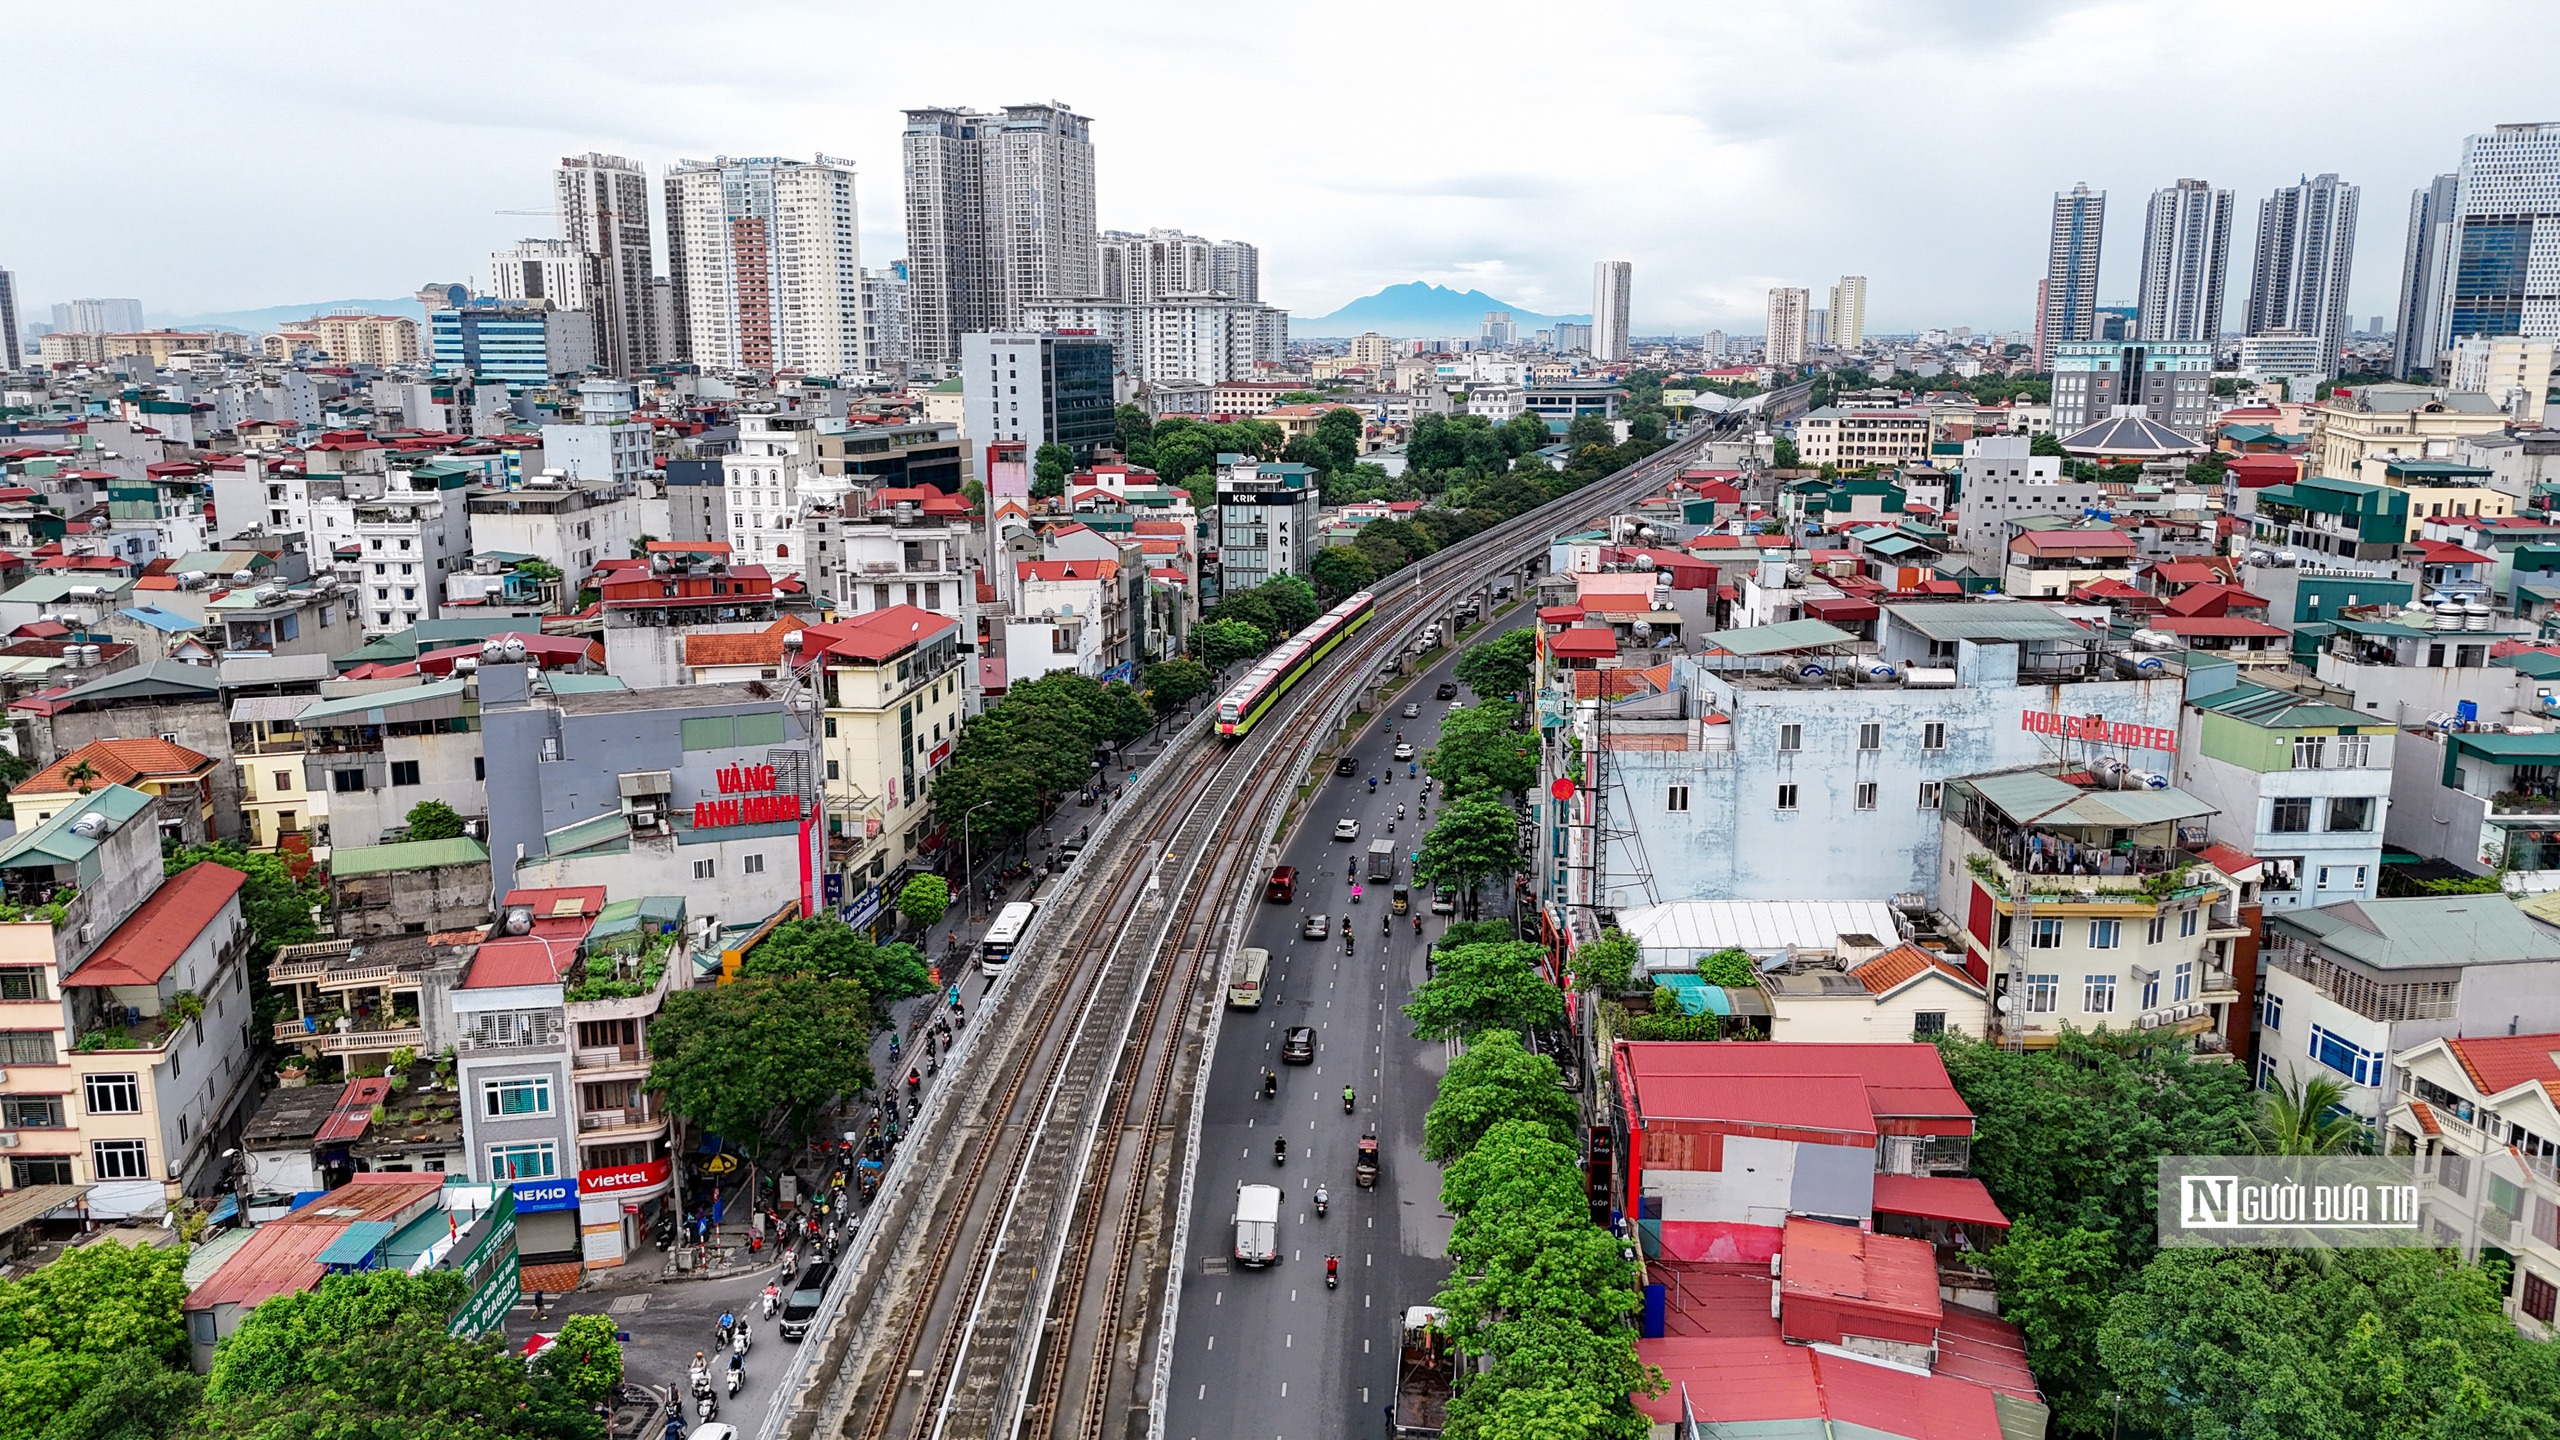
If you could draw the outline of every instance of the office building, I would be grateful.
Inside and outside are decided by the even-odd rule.
[[[808,162],[776,157],[734,158],[679,162],[666,176],[664,188],[669,269],[679,334],[677,356],[714,371],[794,369],[825,377],[863,371],[861,281],[854,165],[822,154]]]
[[[1259,254],[1256,245],[1238,241],[1222,241],[1212,244],[1210,260],[1210,289],[1242,301],[1255,302],[1259,301]]]
[[[597,359],[612,375],[625,375],[644,369],[662,357],[652,288],[657,270],[645,169],[622,157],[593,153],[563,158],[554,173],[560,241],[590,259],[592,292],[587,304],[561,307],[589,309],[595,319]],[[846,182],[846,214],[850,216],[850,175]]]
[[[2036,368],[2048,369],[2054,345],[2093,338],[2097,307],[2097,289],[2104,227],[2105,195],[2079,183],[2069,193],[2055,195],[2050,225],[2047,272],[2038,289],[2035,335]]]
[[[2255,264],[2243,330],[2249,336],[2285,331],[2312,338],[2320,347],[2320,368],[2310,373],[2324,379],[2336,373],[2339,354],[2348,337],[2347,303],[2359,198],[2359,187],[2341,183],[2336,174],[2323,174],[2280,189],[2260,204]]]
[[[2392,375],[2403,380],[2419,374],[2433,375],[2438,356],[2434,338],[2442,329],[2441,304],[2451,252],[2450,238],[2459,177],[2451,173],[2436,176],[2429,184],[2412,192],[2404,241],[2404,255],[2396,301]]]
[[[1008,106],[1000,114],[943,107],[909,110],[902,145],[910,273],[910,345],[913,362],[946,369],[959,357],[963,333],[1014,329],[1023,305],[1035,300],[1087,297],[1100,292],[1090,119],[1054,103]]]
[[[1863,347],[1867,280],[1865,276],[1842,276],[1830,289],[1828,311],[1827,332],[1831,348],[1845,350]]]
[[[1217,538],[1221,564],[1221,593],[1237,594],[1284,575],[1305,575],[1318,546],[1318,519],[1322,501],[1319,472],[1302,464],[1257,461],[1253,456],[1219,455]]]
[[[13,274],[5,269],[0,269],[0,370],[18,370],[23,364],[21,333]]]
[[[2323,347],[2318,337],[2291,330],[2271,330],[2244,336],[2240,343],[2240,373],[2245,377],[2259,381],[2282,378],[2323,379],[2334,373],[2335,347]]]
[[[1799,287],[1776,287],[1768,291],[1766,333],[1763,362],[1774,367],[1790,368],[1804,364],[1809,339],[1809,291]]]
[[[129,333],[141,331],[145,326],[140,300],[125,298],[85,298],[52,304],[53,330],[76,333]]]
[[[2530,339],[2560,338],[2560,122],[2498,125],[2491,134],[2468,137],[2458,179],[2439,330],[2430,348],[2441,353],[2462,337],[2515,335]]]
[[[1818,351],[1829,347],[1830,339],[1829,312],[1823,308],[1815,308],[1809,312],[1806,329],[1808,348]]]
[[[1595,263],[1592,320],[1592,354],[1594,359],[1604,362],[1619,362],[1629,358],[1629,314],[1632,268],[1631,261],[1605,260]]]
[[[2053,427],[2063,437],[2109,418],[2119,406],[2139,405],[2150,421],[2201,441],[2211,421],[2214,342],[2206,341],[2119,344],[2093,341],[2055,345],[2051,354]]]
[[[538,303],[554,309],[588,312],[595,298],[594,259],[570,241],[552,239],[528,239],[490,255],[488,295],[501,301]]]
[[[461,308],[436,310],[429,314],[430,362],[438,374],[474,375],[515,384],[540,386],[560,377],[579,374],[595,363],[595,329],[587,312],[547,308],[539,304],[513,304],[483,300]]]
[[[1093,448],[1114,438],[1113,348],[1107,338],[1026,331],[972,333],[962,338],[963,434],[979,448],[1006,441],[1022,443],[1032,452],[1048,442],[1066,445],[1082,460],[1089,459]]]
[[[2233,194],[2200,180],[2180,179],[2173,186],[2154,192],[2147,212],[2138,313],[2138,338],[2147,341],[2212,341],[2219,335],[2228,253]]]

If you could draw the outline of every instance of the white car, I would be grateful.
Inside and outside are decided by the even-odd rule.
[[[1393,751],[1393,759],[1400,761],[1411,761],[1415,755],[1414,746],[1409,742],[1400,742]]]
[[[1348,841],[1357,840],[1360,832],[1360,822],[1355,818],[1346,817],[1337,821],[1332,837],[1338,841]]]
[[[690,1432],[688,1440],[739,1440],[740,1432],[733,1426],[718,1421],[698,1426]]]

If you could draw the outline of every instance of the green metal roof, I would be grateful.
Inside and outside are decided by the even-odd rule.
[[[2493,894],[2370,900],[2270,915],[2269,924],[2373,969],[2392,970],[2560,959],[2560,933],[2532,921],[2507,895]]]
[[[2340,631],[2345,633],[2386,638],[2423,638],[2443,632],[2394,622],[2367,621],[2341,618],[2330,622]]]
[[[342,847],[333,851],[329,868],[333,877],[339,878],[484,863],[489,859],[486,849],[478,841],[465,837],[439,840],[413,841],[363,847]]]
[[[551,693],[556,695],[629,690],[629,685],[622,677],[602,674],[586,674],[557,672],[545,674],[545,684]]]
[[[544,854],[555,856],[586,850],[612,842],[627,840],[629,836],[629,821],[617,809],[546,833],[544,840]]]
[[[0,841],[0,867],[77,864],[95,853],[102,841],[78,835],[72,827],[89,813],[103,813],[120,827],[153,806],[154,798],[133,788],[119,784],[108,786],[67,807],[43,823]]]
[[[2447,735],[2446,742],[2453,753],[2473,755],[2499,765],[2546,765],[2560,760],[2560,733],[2527,733],[2455,732]]]
[[[395,1232],[397,1227],[388,1221],[356,1221],[348,1224],[316,1257],[319,1264],[328,1265],[361,1266],[376,1249]]]
[[[2521,652],[2491,661],[2492,665],[2508,666],[2535,680],[2547,680],[2560,677],[2560,655],[2538,652]],[[2560,598],[2560,587],[2555,587],[2554,598]]]
[[[2084,790],[2047,772],[2031,770],[1986,775],[1963,782],[2017,823],[2051,826],[2071,825],[2114,828],[2139,827],[2216,813],[2217,808],[2179,789]]]
[[[2396,459],[2385,462],[2385,474],[2395,478],[2421,480],[2458,480],[2491,478],[2494,473],[2490,469],[2443,460],[2411,459]]]
[[[304,727],[331,724],[384,724],[386,711],[421,703],[462,698],[467,682],[457,678],[397,689],[382,690],[320,701],[303,711],[297,723]]]
[[[1922,602],[1884,606],[1885,611],[1933,641],[2024,641],[2046,639],[2089,639],[2093,633],[2046,606],[2020,602]]]
[[[1758,656],[1844,644],[1857,639],[1852,633],[1820,620],[1803,619],[1718,633],[1708,636],[1710,643],[1735,655]]]
[[[2245,683],[2189,702],[2194,705],[2259,727],[2276,729],[2369,727],[2378,734],[2392,728],[2373,717],[2288,691]]]

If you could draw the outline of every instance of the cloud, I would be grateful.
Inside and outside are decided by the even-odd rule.
[[[480,273],[489,251],[549,225],[496,211],[543,207],[555,159],[594,148],[664,167],[678,158],[825,151],[857,162],[865,260],[876,265],[903,253],[898,136],[904,107],[1063,98],[1095,119],[1100,221],[1111,228],[1173,227],[1262,245],[1266,295],[1310,315],[1405,279],[1463,284],[1540,311],[1586,310],[1594,259],[1632,260],[1636,329],[1756,331],[1769,283],[1822,287],[1842,271],[1869,276],[1871,329],[2026,323],[2050,195],[2082,179],[2111,193],[2104,297],[2129,298],[2146,192],[2191,174],[2238,192],[2230,293],[2245,294],[2256,197],[2302,173],[2335,170],[2364,188],[2353,310],[2388,310],[2407,191],[2456,163],[2464,134],[2547,113],[2547,85],[2533,66],[2484,66],[2451,36],[2495,33],[2510,54],[2546,53],[2560,37],[2560,8],[2439,3],[2417,24],[2399,7],[2135,0],[1964,0],[1628,9],[1481,3],[1456,27],[1441,8],[1318,3],[1288,13],[1134,0],[1103,8],[989,0],[964,12],[881,5],[621,3],[550,35],[520,6],[465,1],[423,9],[274,2],[191,9],[94,1],[12,14],[13,90],[21,113],[47,117],[56,142],[0,150],[0,257],[31,304],[86,294],[139,295],[153,311],[214,311],[351,294],[399,294],[425,280]],[[2303,125],[2359,82],[2451,99],[2382,126]]]

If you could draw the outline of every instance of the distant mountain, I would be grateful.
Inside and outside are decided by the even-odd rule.
[[[146,323],[156,328],[181,329],[227,329],[255,333],[268,333],[286,323],[338,312],[355,312],[401,315],[419,319],[422,314],[414,294],[395,298],[348,299],[271,306],[258,309],[178,315],[157,312],[146,315]]]
[[[1524,333],[1559,323],[1589,323],[1589,315],[1555,315],[1527,310],[1471,289],[1458,291],[1419,281],[1392,286],[1355,300],[1326,316],[1292,317],[1290,327],[1293,336],[1325,338],[1349,337],[1372,331],[1395,338],[1474,336],[1480,332],[1483,316],[1490,311],[1509,310],[1516,328]]]

